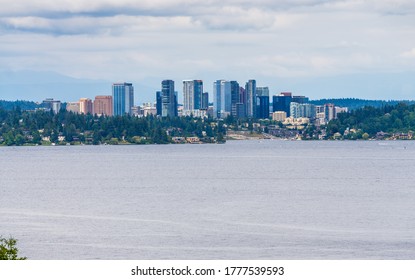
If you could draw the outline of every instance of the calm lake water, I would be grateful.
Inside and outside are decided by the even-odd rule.
[[[21,254],[31,259],[415,259],[415,141],[374,142],[329,142],[269,141],[235,141],[220,145],[87,146],[55,147],[0,147],[0,235],[17,237]]]

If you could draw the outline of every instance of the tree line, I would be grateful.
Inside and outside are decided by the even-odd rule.
[[[343,134],[348,130],[352,129],[356,130],[357,135],[350,134],[346,139],[355,137],[360,138],[366,133],[371,138],[375,137],[379,132],[390,133],[407,133],[411,131],[415,131],[415,105],[409,105],[405,103],[400,103],[396,105],[386,105],[379,107],[366,106],[348,113],[342,113],[338,114],[338,118],[334,120],[331,120],[327,126],[328,135],[333,135],[337,133]]]
[[[144,117],[138,117],[129,115],[119,116],[103,116],[79,114],[62,110],[56,114],[50,111],[41,110],[27,111],[16,108],[12,110],[7,110],[0,108],[0,145],[23,145],[27,144],[38,145],[50,143],[63,144],[118,144],[122,143],[141,144],[163,144],[172,143],[175,137],[199,137],[201,142],[215,142],[223,138],[226,131],[222,123],[211,119],[185,117],[163,118],[151,115]]]
[[[331,99],[327,99],[311,100],[310,103],[317,105],[322,105],[330,103],[335,104],[336,106],[349,108],[349,110],[353,110],[360,109],[364,107],[373,107],[378,108],[386,106],[393,106],[397,105],[401,103],[405,103],[409,105],[415,104],[415,101],[411,100],[374,100],[370,100],[354,98],[335,98]]]
[[[35,109],[40,107],[40,104],[38,104],[32,101],[28,101],[20,100],[12,101],[0,100],[0,108],[2,108],[6,110],[12,110],[17,108],[21,108],[23,110],[35,110]]]

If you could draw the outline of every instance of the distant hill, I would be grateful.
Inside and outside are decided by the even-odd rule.
[[[33,110],[39,107],[39,104],[36,103],[32,101],[25,101],[21,100],[11,101],[0,100],[0,108],[2,108],[6,110],[12,110],[18,108],[19,108],[22,110]]]
[[[12,100],[16,99],[23,100],[33,100],[39,102],[47,98],[51,98],[65,102],[76,101],[83,97],[93,99],[98,95],[112,95],[112,82],[124,82],[122,81],[116,81],[98,80],[69,77],[55,72],[35,71],[19,71],[15,72],[9,71],[0,71],[0,98],[7,100]],[[134,86],[135,96],[135,104],[139,104],[142,102],[154,102],[157,89],[141,84],[138,82],[127,80],[127,82],[132,82]]]
[[[381,100],[369,100],[353,98],[335,98],[333,99],[327,99],[311,100],[310,103],[317,105],[323,105],[329,103],[335,104],[336,106],[343,107],[348,107],[350,111],[351,110],[354,110],[365,107],[365,106],[369,106],[377,108],[387,105],[391,105],[392,106],[396,105],[400,103],[405,103],[409,105],[414,104],[415,104],[415,100],[387,100],[389,101]]]
[[[273,87],[280,89],[277,91],[286,91],[291,92],[295,95],[304,95],[316,100],[322,98],[342,98],[346,97],[367,99],[372,100],[387,100],[391,99],[398,100],[410,100],[415,98],[415,71],[411,72],[393,73],[358,73],[333,76],[309,77],[298,78],[298,77],[279,79],[277,84]],[[269,83],[271,87],[273,83]]]

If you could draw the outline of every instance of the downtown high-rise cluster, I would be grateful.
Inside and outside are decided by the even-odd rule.
[[[304,96],[296,96],[289,92],[284,92],[272,96],[272,106],[270,106],[270,92],[268,87],[258,87],[255,80],[246,81],[244,88],[236,81],[218,80],[213,83],[213,106],[209,106],[209,94],[203,90],[203,80],[183,80],[183,104],[180,109],[177,100],[178,96],[173,80],[165,80],[161,82],[161,91],[157,91],[156,96],[156,114],[163,117],[172,116],[188,116],[201,117],[210,116],[214,118],[222,119],[231,116],[238,119],[245,118],[267,119],[272,117],[273,120],[291,123],[302,122],[312,120],[316,120],[317,124],[324,124],[336,117],[337,113],[347,111],[347,108],[339,108],[332,104],[327,104],[319,106],[309,103],[309,98]]]
[[[313,121],[317,124],[324,124],[337,117],[337,113],[347,111],[347,108],[339,108],[332,104],[327,104],[319,106],[310,103],[308,97],[294,95],[290,92],[283,92],[272,96],[272,107],[270,103],[270,91],[268,87],[258,87],[255,79],[251,79],[242,86],[236,81],[220,80],[213,81],[213,105],[209,99],[209,93],[204,90],[203,80],[182,80],[183,104],[178,104],[178,93],[175,88],[175,82],[171,80],[163,80],[160,85],[160,90],[155,93],[156,104],[146,103],[141,106],[134,106],[134,88],[132,83],[113,83],[112,88],[112,95],[104,95],[96,96],[94,101],[88,98],[82,98],[76,102],[67,102],[65,110],[79,113],[112,116],[120,116],[127,114],[140,116],[155,115],[163,117],[188,116],[199,117],[211,117],[221,119],[231,116],[237,119],[251,118],[260,119],[271,119],[289,124]],[[60,101],[48,99],[44,101],[45,107],[57,112],[60,108]]]
[[[231,115],[237,118],[269,118],[269,91],[268,87],[256,87],[256,80],[251,80],[246,83],[245,87],[241,87],[237,81],[218,80],[213,83],[213,111],[211,115],[216,118],[224,118]],[[203,117],[209,115],[209,94],[203,90],[203,80],[183,80],[183,106],[181,115],[188,116]],[[174,88],[174,81],[170,80],[164,80],[161,84],[161,91],[156,92],[157,115],[165,117],[178,115],[177,104],[177,93]]]

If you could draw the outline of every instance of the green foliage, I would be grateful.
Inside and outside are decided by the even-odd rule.
[[[253,121],[250,119],[249,118],[248,125],[248,129],[252,134],[253,130]]]
[[[25,257],[19,257],[18,254],[18,249],[16,246],[17,240],[13,238],[8,238],[10,239],[2,238],[0,235],[0,260],[24,260],[27,258]]]
[[[336,106],[344,107],[348,107],[351,111],[352,110],[360,109],[364,107],[369,107],[380,108],[386,106],[395,106],[399,104],[400,103],[404,103],[410,105],[411,105],[415,104],[415,101],[403,100],[404,101],[391,100],[387,101],[383,100],[369,100],[353,98],[337,98],[333,99],[327,99],[313,100],[309,102],[316,105],[322,105],[330,103],[336,104]]]
[[[17,108],[21,108],[21,110],[33,110],[39,107],[39,105],[34,102],[30,101],[24,101],[20,100],[14,101],[10,101],[0,100],[0,107],[6,110],[13,110]]]
[[[142,118],[128,115],[111,117],[76,114],[71,112],[61,111],[55,115],[53,112],[39,111],[5,110],[0,108],[0,145],[6,145],[11,146],[16,145],[53,144],[78,144],[80,143],[97,145],[106,143],[111,144],[131,143],[136,144],[143,144],[152,143],[163,144],[172,143],[172,137],[191,137],[196,136],[202,139],[206,134],[206,138],[215,137],[216,138],[219,132],[226,134],[226,130],[222,125],[218,128],[214,119],[208,119],[185,117],[164,118],[152,116],[142,117]]]
[[[357,131],[346,136],[345,139],[367,139],[373,137],[375,137],[378,132],[393,133],[406,133],[410,131],[415,131],[415,105],[409,105],[404,103],[400,103],[396,105],[387,105],[377,108],[368,106],[352,111],[349,113],[342,113],[338,114],[338,119],[330,121],[327,127],[327,133],[330,136],[337,132],[343,133],[348,129],[353,129]]]
[[[116,138],[111,138],[109,142],[109,144],[114,145],[118,145],[118,139]]]
[[[225,139],[222,133],[219,133],[217,138],[217,142],[220,143],[226,142],[225,141]]]

